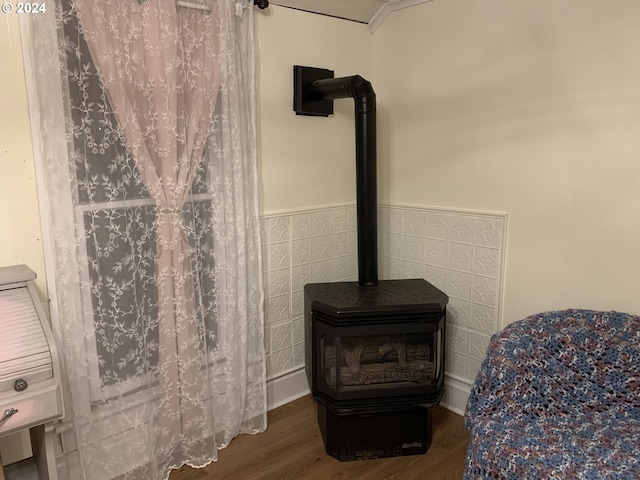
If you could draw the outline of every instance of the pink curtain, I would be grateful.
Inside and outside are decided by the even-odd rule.
[[[136,165],[157,208],[157,254],[159,313],[160,426],[155,455],[165,458],[186,456],[182,450],[194,451],[196,456],[206,456],[202,420],[208,392],[206,382],[201,381],[203,360],[199,342],[201,325],[195,315],[193,276],[190,249],[184,229],[183,208],[199,165],[210,129],[220,82],[220,35],[215,8],[209,15],[198,10],[177,8],[174,0],[153,0],[142,6],[134,0],[74,0],[77,15],[105,90]]]

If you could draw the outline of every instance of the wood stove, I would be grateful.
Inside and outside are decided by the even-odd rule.
[[[327,453],[340,460],[353,460],[425,453],[431,444],[431,407],[439,403],[443,393],[445,338],[445,309],[448,297],[423,279],[381,281],[375,286],[362,286],[357,282],[309,284],[305,286],[305,300],[306,370],[313,397],[318,405],[318,419]]]
[[[294,108],[299,115],[327,116],[333,112],[333,99],[353,97],[355,102],[358,247],[358,281],[305,285],[305,367],[312,394],[318,406],[318,420],[327,453],[340,460],[353,460],[425,453],[431,443],[431,408],[440,402],[443,393],[447,295],[423,279],[393,280],[378,281],[377,260],[376,124],[375,94],[369,82],[358,76],[335,79],[331,70],[294,66]]]

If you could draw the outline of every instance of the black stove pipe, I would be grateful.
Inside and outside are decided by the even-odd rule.
[[[356,183],[358,247],[358,265],[359,285],[364,286],[374,286],[378,284],[377,225],[377,178],[376,165],[377,161],[376,150],[377,146],[376,129],[376,97],[371,83],[360,76],[355,76],[317,80],[311,84],[309,95],[319,99],[330,100],[344,98],[353,98],[355,106],[356,166]]]

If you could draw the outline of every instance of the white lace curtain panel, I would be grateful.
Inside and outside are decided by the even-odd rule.
[[[64,356],[68,398],[79,450],[66,452],[69,478],[151,480],[166,479],[171,469],[186,464],[199,467],[209,464],[237,433],[257,433],[266,429],[266,403],[263,340],[263,302],[256,172],[253,27],[251,0],[211,0],[211,12],[177,7],[175,0],[154,0],[141,4],[135,0],[60,0],[44,14],[24,16],[21,25],[39,184],[47,186],[42,213],[50,222],[47,258],[52,319]]]

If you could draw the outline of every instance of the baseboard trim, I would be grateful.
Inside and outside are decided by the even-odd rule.
[[[299,369],[294,371],[267,381],[267,409],[270,411],[304,396],[310,393],[304,366]]]
[[[279,377],[272,379],[267,382],[267,408],[270,411],[304,396],[310,393],[304,367]],[[449,410],[463,416],[472,387],[472,382],[447,375],[445,377],[445,392],[442,400],[440,404]]]
[[[442,400],[441,405],[451,411],[460,415],[464,415],[468,399],[471,391],[472,385],[470,382],[447,375],[445,375],[445,392]]]

